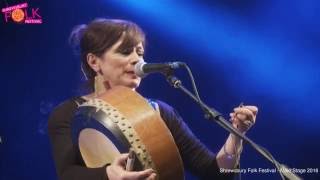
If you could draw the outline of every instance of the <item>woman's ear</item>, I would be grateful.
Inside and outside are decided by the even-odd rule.
[[[90,67],[97,73],[100,71],[100,63],[99,65],[100,61],[99,58],[95,55],[91,53],[88,53],[87,56],[87,62]]]

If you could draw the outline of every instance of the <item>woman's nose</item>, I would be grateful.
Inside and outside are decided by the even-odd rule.
[[[138,63],[140,59],[138,58],[134,58],[130,63],[133,65],[137,64]]]
[[[142,60],[143,62],[143,58],[136,53],[132,53],[134,54],[131,58],[130,64],[134,65],[138,63],[138,62]]]

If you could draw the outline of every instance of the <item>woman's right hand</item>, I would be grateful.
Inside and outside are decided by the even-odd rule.
[[[122,154],[113,161],[111,165],[107,166],[106,170],[109,180],[155,180],[156,178],[156,174],[154,170],[152,169],[148,169],[141,171],[127,171],[125,170],[126,162],[127,158],[128,160],[128,153],[124,154]]]

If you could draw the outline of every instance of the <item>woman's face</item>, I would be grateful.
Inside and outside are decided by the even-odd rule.
[[[138,61],[143,59],[144,49],[142,43],[140,43],[136,46],[132,48],[125,50],[120,50],[118,49],[122,42],[122,39],[117,42],[108,50],[101,56],[99,64],[100,64],[100,70],[106,82],[111,87],[119,85],[128,87],[133,89],[138,87],[140,83],[141,78],[137,76],[134,72],[134,66]]]

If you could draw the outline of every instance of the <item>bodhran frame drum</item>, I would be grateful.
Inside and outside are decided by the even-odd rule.
[[[107,91],[107,92],[96,98],[91,99],[79,105],[79,106],[72,122],[72,138],[75,145],[78,145],[81,155],[87,167],[92,168],[101,167],[109,163],[112,163],[114,159],[122,153],[127,153],[131,147],[134,151],[136,156],[134,167],[135,171],[151,168],[155,170],[157,174],[157,179],[162,180],[180,180],[184,179],[184,175],[183,164],[178,149],[170,132],[161,117],[159,111],[152,107],[148,101],[136,92],[128,88],[119,86]]]

